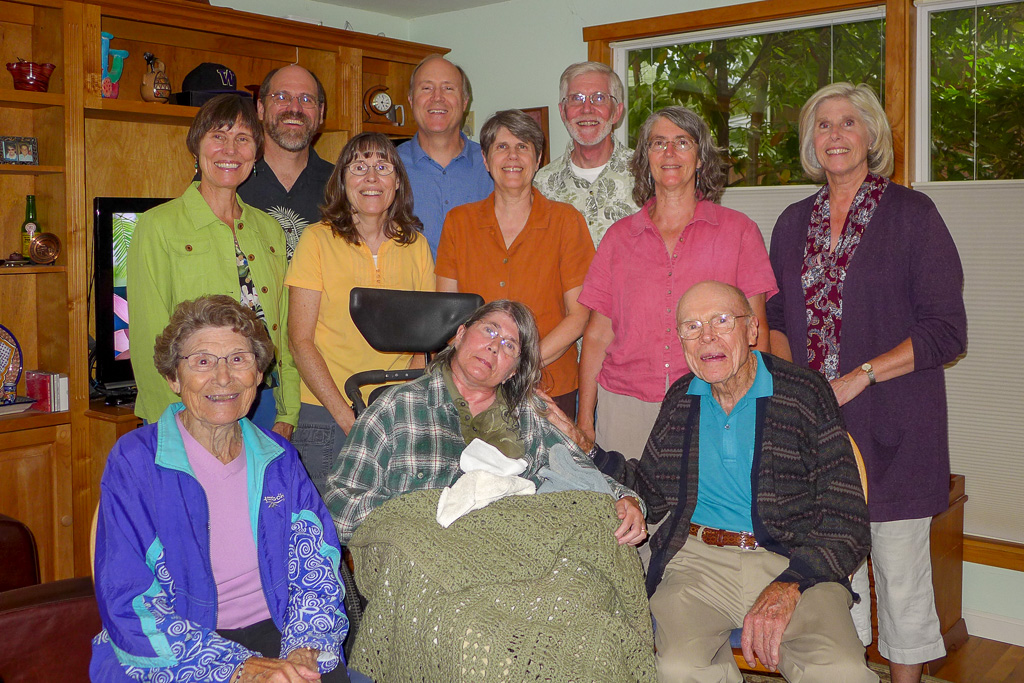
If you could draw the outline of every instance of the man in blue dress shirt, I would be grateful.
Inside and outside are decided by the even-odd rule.
[[[419,129],[413,139],[400,145],[398,151],[407,171],[414,197],[414,214],[423,222],[425,235],[435,258],[442,228],[447,212],[456,206],[485,199],[493,190],[493,182],[484,165],[480,144],[468,139],[461,131],[462,121],[470,100],[470,86],[464,70],[436,54],[427,57],[417,66],[411,77],[409,98],[412,114]]]

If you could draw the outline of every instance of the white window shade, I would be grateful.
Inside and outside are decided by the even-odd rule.
[[[946,371],[952,472],[965,475],[969,500],[966,508],[965,533],[1024,543],[1024,180],[962,183],[921,183],[914,187],[933,198],[955,241],[964,267],[969,342],[967,355]],[[723,195],[723,205],[743,212],[756,221],[768,245],[777,216],[790,204],[810,196],[818,189],[810,185],[761,188],[731,188]]]

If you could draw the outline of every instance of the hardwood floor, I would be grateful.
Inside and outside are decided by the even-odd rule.
[[[971,636],[962,647],[948,654],[940,668],[932,673],[933,676],[955,683],[1024,683],[1024,647],[1011,645],[1004,643]]]

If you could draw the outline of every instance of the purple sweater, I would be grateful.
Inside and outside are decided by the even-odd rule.
[[[963,271],[954,241],[932,201],[923,194],[890,182],[849,266],[844,286],[840,368],[842,375],[911,338],[914,352],[914,372],[868,388],[842,408],[847,427],[863,454],[868,474],[868,500],[871,521],[878,522],[934,516],[948,507],[949,463],[946,398],[943,368],[966,350],[967,324],[963,297]],[[777,221],[771,239],[770,258],[780,293],[767,302],[769,328],[786,333],[795,364],[807,367],[806,304],[800,278],[810,215],[814,200],[814,196],[789,206]]]

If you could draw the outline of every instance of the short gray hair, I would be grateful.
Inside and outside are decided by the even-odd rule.
[[[650,171],[650,166],[648,145],[653,127],[660,117],[669,121],[691,136],[697,144],[697,158],[699,169],[696,184],[697,197],[718,203],[724,191],[726,178],[719,149],[714,143],[711,131],[707,123],[693,111],[683,106],[669,106],[652,113],[642,125],[637,137],[635,150],[629,164],[634,180],[633,200],[639,206],[643,206],[655,193],[654,181]]]
[[[541,378],[542,358],[540,354],[540,334],[533,314],[527,306],[519,302],[507,300],[495,300],[480,307],[467,319],[463,326],[467,329],[492,313],[499,312],[504,313],[513,319],[519,335],[520,354],[518,358],[515,373],[501,384],[507,404],[511,410],[517,411],[535,396],[535,389]],[[451,367],[451,363],[456,351],[454,344],[449,344],[446,348],[435,356],[430,365],[431,371],[442,366]],[[538,399],[534,406],[542,410]]]
[[[228,327],[248,340],[251,351],[255,353],[256,368],[264,373],[274,358],[275,349],[264,324],[258,319],[253,311],[228,295],[209,295],[179,303],[161,334],[156,337],[154,352],[154,363],[159,373],[171,381],[178,380],[178,365],[185,345],[192,336],[203,329]]]
[[[572,64],[564,70],[560,78],[559,89],[559,102],[567,97],[570,82],[576,77],[590,73],[597,73],[607,76],[609,80],[610,93],[615,99],[617,103],[624,103],[624,87],[618,74],[604,63],[593,61],[585,61]]]
[[[497,112],[486,121],[481,130],[480,141],[483,153],[486,157],[490,150],[500,129],[504,127],[515,137],[524,142],[532,144],[538,161],[542,158],[545,146],[545,137],[540,127],[532,117],[517,109],[511,109]]]
[[[800,143],[800,157],[803,168],[808,177],[817,182],[825,181],[825,173],[817,159],[814,147],[814,130],[817,108],[824,101],[833,98],[844,98],[857,110],[871,137],[867,157],[869,172],[884,177],[890,176],[894,170],[894,154],[891,128],[885,113],[874,90],[865,83],[854,85],[849,82],[837,82],[823,87],[810,97],[801,110],[799,127]]]

